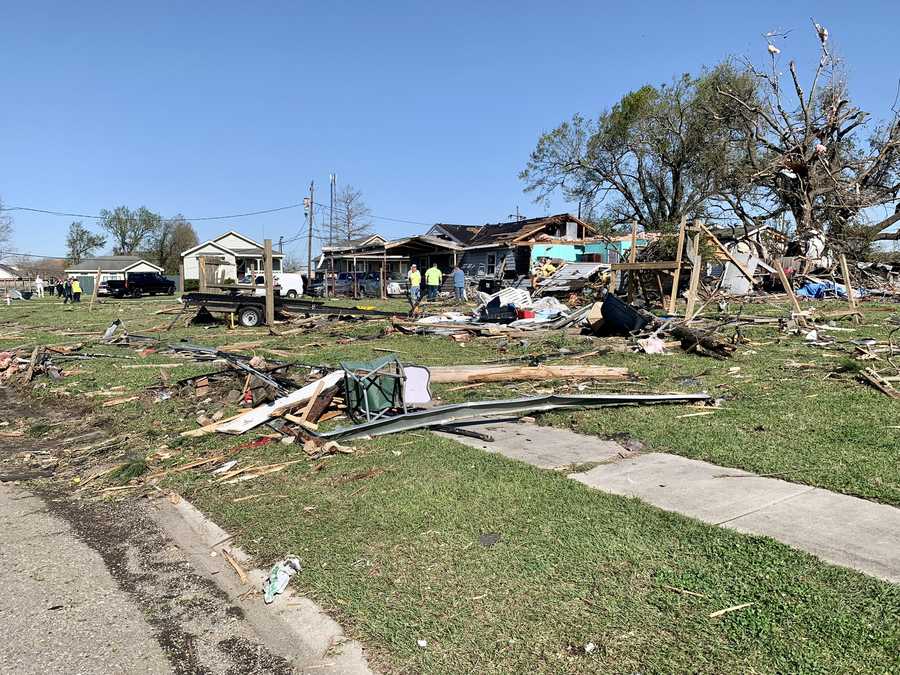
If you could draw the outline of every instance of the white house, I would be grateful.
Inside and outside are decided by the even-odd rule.
[[[216,282],[221,283],[228,279],[238,280],[246,274],[253,274],[264,269],[263,250],[262,244],[236,232],[230,231],[185,251],[181,255],[185,280],[199,280],[199,257],[205,258],[207,266],[215,262]],[[273,252],[273,271],[279,273],[282,269],[283,253]]]

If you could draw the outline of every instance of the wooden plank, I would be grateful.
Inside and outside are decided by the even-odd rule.
[[[631,225],[631,235],[629,257],[629,264],[636,264],[636,244],[637,222],[633,221]],[[628,276],[628,281],[627,300],[629,303],[633,302],[635,293],[635,274],[636,270],[630,270]]]
[[[780,259],[776,261],[775,268],[781,282],[792,303],[794,312],[797,316],[797,320],[800,325],[806,326],[808,324],[802,314],[802,310],[792,287],[784,271],[781,260]]]
[[[852,286],[851,279],[845,255],[841,253],[840,260],[840,264],[843,277],[850,311],[856,313],[853,318],[854,323],[859,325],[860,321],[856,300],[853,296],[854,292]]]
[[[200,293],[205,293],[207,290],[206,267],[206,260],[205,256],[201,255],[198,258],[198,289]]]
[[[700,253],[700,233],[693,235],[691,243],[692,250],[691,261],[692,267],[687,299],[687,305],[685,311],[685,318],[688,322],[693,318],[693,314],[696,302],[702,264]]]
[[[625,263],[615,263],[610,265],[611,270],[616,271],[629,271],[633,270],[640,271],[677,269],[678,263],[675,261],[655,261],[651,262]]]
[[[101,271],[102,270],[98,269],[95,274],[92,295],[89,307],[89,311],[92,311],[94,303],[98,295],[98,290],[100,281]],[[127,272],[126,275],[127,278]]]
[[[324,380],[325,386],[330,387],[343,380],[344,375],[343,371],[335,371],[326,375],[318,381],[309,384],[298,390],[267,405],[260,406],[226,424],[220,424],[215,430],[222,433],[240,434],[268,421],[271,417],[288,412],[293,408],[307,401],[318,387],[318,382]]]
[[[311,410],[325,387],[325,381],[319,380],[313,394],[304,408],[300,416],[300,424],[307,422]]]
[[[671,316],[675,314],[677,301],[684,244],[686,223],[686,217],[682,217],[679,226],[675,263],[676,263],[673,274],[673,279],[671,295],[669,301],[668,312]]]
[[[550,379],[573,379],[577,378],[619,381],[628,379],[631,375],[627,368],[590,365],[544,365],[535,367],[527,366],[450,366],[429,368],[432,383],[462,383],[528,381],[538,381]]]
[[[29,361],[29,365],[25,374],[25,381],[29,383],[32,379],[34,374],[34,370],[39,352],[41,347],[34,347]]]

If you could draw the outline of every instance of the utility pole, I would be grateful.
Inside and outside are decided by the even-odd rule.
[[[308,257],[308,269],[307,284],[311,284],[313,277],[313,263],[312,259],[313,237],[314,211],[314,182],[311,181],[309,191],[309,211],[308,234],[308,247],[307,251]]]
[[[334,207],[336,187],[336,174],[332,173],[329,177],[330,183],[330,199],[329,222],[329,246],[334,247]],[[324,295],[327,299],[329,292],[329,283],[333,283],[334,273],[333,251],[329,258],[329,262],[328,267],[325,271]]]
[[[273,274],[272,251],[272,243],[270,239],[265,239],[264,242],[265,306],[265,318],[266,324],[271,332],[274,325],[274,285]]]
[[[279,253],[283,253],[283,235],[279,237],[278,247],[279,249]]]
[[[330,174],[330,201],[329,224],[329,245],[334,246],[334,207],[336,184],[336,174]]]

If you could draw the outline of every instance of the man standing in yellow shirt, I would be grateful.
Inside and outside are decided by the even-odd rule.
[[[418,302],[421,294],[421,274],[418,270],[416,265],[412,264],[407,275],[409,287],[409,296],[411,304],[414,305]]]
[[[428,298],[431,300],[437,300],[438,292],[443,276],[436,263],[433,263],[431,267],[425,272],[425,279],[428,292]]]
[[[73,303],[79,303],[81,297],[82,291],[79,280],[77,278],[73,278],[71,285],[73,299]]]

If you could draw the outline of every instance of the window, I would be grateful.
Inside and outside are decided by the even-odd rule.
[[[496,254],[490,252],[487,256],[487,270],[486,272],[488,276],[494,275],[496,270]]]

